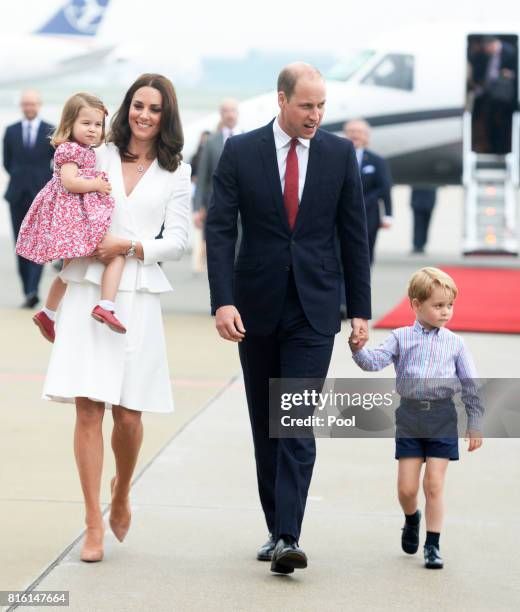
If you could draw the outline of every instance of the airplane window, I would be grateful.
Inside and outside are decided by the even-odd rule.
[[[345,81],[351,78],[355,72],[356,72],[370,59],[375,55],[375,52],[370,50],[359,50],[351,52],[351,54],[343,58],[342,60],[332,67],[326,75],[326,78],[332,80]]]
[[[412,55],[398,54],[389,54],[383,58],[369,74],[363,79],[362,83],[370,85],[400,89],[409,91],[413,90],[414,73],[414,59]]]

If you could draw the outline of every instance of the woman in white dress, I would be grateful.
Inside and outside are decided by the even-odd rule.
[[[86,507],[86,535],[81,555],[83,561],[100,561],[103,557],[104,524],[100,506],[100,490],[103,456],[102,423],[106,406],[111,406],[114,423],[111,441],[116,463],[116,474],[111,483],[112,500],[109,524],[119,541],[123,541],[130,525],[129,490],[143,435],[141,416],[142,411],[168,413],[173,407],[159,295],[172,289],[157,262],[180,259],[187,244],[190,209],[190,166],[181,161],[183,137],[175,91],[170,81],[161,75],[144,74],[131,86],[112,121],[109,143],[97,150],[98,168],[108,174],[116,204],[109,232],[98,246],[93,258],[74,259],[61,274],[68,285],[57,320],[56,337],[44,386],[44,397],[50,400],[75,403],[77,416],[74,438],[74,450]],[[117,334],[91,317],[90,312],[98,300],[104,264],[119,254],[126,255],[125,267],[116,300],[116,312],[128,331],[125,335]],[[162,239],[155,239],[163,226]]]

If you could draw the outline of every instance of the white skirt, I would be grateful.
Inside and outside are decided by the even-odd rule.
[[[139,291],[119,291],[116,298],[116,314],[127,330],[127,334],[117,334],[91,317],[91,311],[100,299],[100,286],[84,280],[84,282],[69,282],[56,320],[56,336],[43,389],[43,399],[73,403],[75,397],[85,397],[111,405],[120,405],[136,411],[166,413],[174,411],[159,294]]]

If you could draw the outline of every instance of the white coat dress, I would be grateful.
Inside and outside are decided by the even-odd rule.
[[[75,397],[84,397],[138,411],[167,413],[174,410],[159,294],[173,290],[157,262],[181,259],[187,244],[190,212],[191,167],[183,162],[173,174],[160,168],[156,159],[151,165],[130,194],[126,196],[119,153],[115,145],[109,144],[96,149],[97,168],[108,173],[115,205],[109,232],[115,236],[141,242],[145,259],[127,258],[116,301],[116,314],[127,329],[126,335],[118,334],[93,319],[89,314],[100,298],[100,285],[104,265],[89,258],[73,259],[60,275],[68,286],[56,320],[56,334],[43,391],[44,399],[73,403]],[[163,239],[155,239],[164,225]]]

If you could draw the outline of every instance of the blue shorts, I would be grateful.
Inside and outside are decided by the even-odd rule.
[[[424,460],[428,457],[442,458],[452,461],[459,459],[458,442],[457,415],[452,399],[438,400],[426,403],[402,398],[400,406],[396,411],[396,443],[395,458],[420,457]]]

